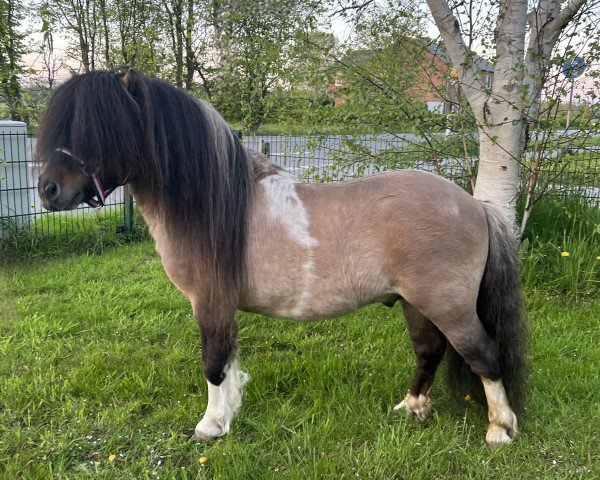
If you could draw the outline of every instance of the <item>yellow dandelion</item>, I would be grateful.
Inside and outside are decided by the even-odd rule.
[[[570,255],[570,253],[566,251],[563,251],[561,254],[562,257],[569,257]]]
[[[597,255],[596,260],[600,261],[600,256],[598,256]]]
[[[208,458],[204,456],[203,456],[198,459],[198,461],[201,465],[202,464],[206,463],[208,460]]]
[[[108,461],[113,463],[116,458],[116,454],[111,454],[110,456],[109,454]]]
[[[470,402],[472,399],[470,395],[471,394],[466,394],[464,398],[465,401]]]
[[[452,69],[450,73],[451,78],[457,79],[458,77],[458,72],[454,69]]]

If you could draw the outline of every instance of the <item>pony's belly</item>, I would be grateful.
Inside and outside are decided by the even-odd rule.
[[[299,321],[313,321],[336,317],[351,313],[361,307],[371,303],[383,303],[390,306],[400,297],[389,287],[367,289],[363,288],[359,290],[351,285],[342,285],[316,279],[309,285],[304,285],[298,277],[298,281],[278,282],[268,282],[270,287],[258,290],[246,290],[238,309],[277,318],[281,318]]]
[[[303,307],[284,301],[279,302],[274,301],[267,304],[245,304],[239,306],[241,310],[264,315],[274,318],[279,318],[305,322],[316,321],[341,316],[352,312],[362,305],[357,306],[348,302],[344,302],[334,301],[319,305],[307,305]]]

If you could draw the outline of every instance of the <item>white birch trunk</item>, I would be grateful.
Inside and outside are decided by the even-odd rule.
[[[465,46],[458,23],[446,0],[426,0],[459,77],[459,81],[477,120],[480,137],[480,151],[479,166],[474,194],[476,198],[494,203],[501,208],[512,222],[516,224],[516,207],[518,199],[520,182],[520,163],[526,144],[525,121],[537,121],[541,88],[540,82],[547,70],[549,56],[557,41],[559,34],[568,24],[586,0],[570,0],[561,11],[561,0],[540,0],[528,17],[526,0],[499,0],[499,12],[495,33],[496,52],[493,88],[491,94],[486,93],[476,70],[470,59],[472,54]],[[529,20],[531,33],[527,56],[525,50],[525,37]]]
[[[527,0],[502,0],[500,4],[500,10],[496,30],[496,63],[491,97],[484,103],[483,122],[479,124],[480,136],[480,152],[479,167],[474,197],[500,206],[510,221],[516,224],[516,206],[518,201],[520,160],[525,146],[523,139],[524,128],[523,119],[523,99],[522,84],[524,76],[523,63],[527,22]]]

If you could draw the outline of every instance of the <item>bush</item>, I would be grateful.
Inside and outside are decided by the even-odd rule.
[[[563,198],[556,196],[547,196],[534,207],[523,236],[521,249],[523,283],[527,288],[536,289],[542,288],[552,294],[562,295],[571,300],[579,301],[596,295],[600,289],[600,209],[585,199],[575,197]]]

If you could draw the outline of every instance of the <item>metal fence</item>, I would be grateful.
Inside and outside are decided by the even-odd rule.
[[[5,133],[0,135],[0,237],[5,237],[20,229],[29,229],[33,235],[52,236],[68,236],[89,228],[94,223],[100,223],[109,218],[121,219],[124,226],[130,222],[130,213],[126,206],[124,189],[120,187],[111,194],[105,207],[97,210],[87,206],[80,206],[74,210],[66,212],[49,212],[43,209],[36,187],[39,174],[39,167],[33,161],[36,139],[27,134]]]
[[[245,138],[244,144],[269,156],[271,161],[306,181],[337,181],[377,173],[383,170],[413,168],[438,173],[468,189],[469,178],[476,175],[477,161],[475,157],[465,158],[463,154],[454,156],[450,153],[437,153],[437,160],[422,140],[411,134],[373,134],[360,136],[328,135],[295,136],[263,135]],[[600,206],[600,137],[590,139],[590,146],[546,152],[547,160],[538,175],[538,193],[546,194],[551,192],[562,197],[568,196],[582,198],[592,205]],[[528,152],[522,167],[522,180],[521,191],[526,192],[534,152]],[[462,149],[462,139],[455,137]],[[470,142],[475,146],[475,139],[471,137]]]
[[[407,155],[407,147],[419,139],[411,135],[366,135],[359,138],[339,135],[321,136],[286,136],[264,135],[243,137],[243,143],[249,147],[267,154],[273,162],[305,181],[331,181],[371,174],[387,168],[418,168],[441,173],[459,183],[465,183],[465,169],[464,160],[447,158],[436,163],[414,155]],[[67,236],[109,218],[126,226],[131,218],[127,193],[120,187],[110,196],[105,207],[97,210],[83,205],[71,212],[46,212],[42,207],[36,188],[39,169],[32,161],[36,140],[27,134],[0,134],[0,237],[8,235],[14,230],[27,228],[35,235]],[[563,195],[575,195],[587,198],[592,204],[600,206],[600,147],[572,152],[561,160],[562,164],[551,171],[542,171],[540,175],[542,181],[548,184],[547,189]]]

